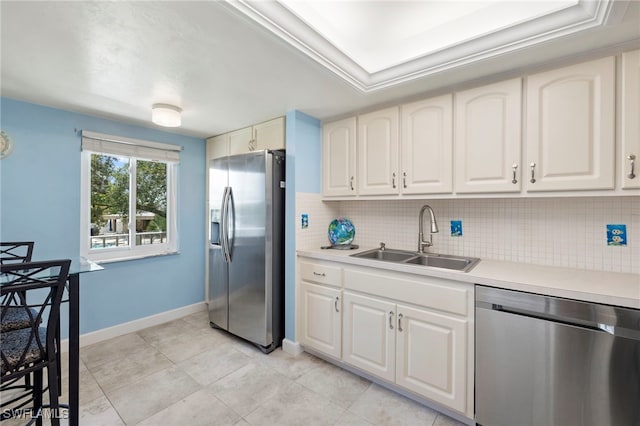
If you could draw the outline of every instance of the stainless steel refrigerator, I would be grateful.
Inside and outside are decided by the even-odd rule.
[[[209,317],[211,326],[222,329],[253,343],[267,354],[280,345],[284,335],[284,230],[285,184],[285,151],[256,151],[250,153],[210,160],[209,200],[210,208],[209,281]]]

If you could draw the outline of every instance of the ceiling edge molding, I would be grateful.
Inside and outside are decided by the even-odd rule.
[[[225,0],[227,4],[247,16],[335,74],[356,89],[364,93],[369,93],[420,78],[500,56],[583,31],[621,22],[628,6],[628,0],[581,0],[574,6],[516,25],[511,26],[459,44],[390,67],[375,73],[369,73],[279,2],[273,1],[266,2],[239,0]]]

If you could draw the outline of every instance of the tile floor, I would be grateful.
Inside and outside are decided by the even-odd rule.
[[[308,354],[292,357],[279,349],[266,356],[251,345],[228,334],[209,327],[206,311],[164,324],[81,348],[80,383],[80,424],[84,426],[147,425],[153,426],[212,425],[277,425],[281,426],[354,425],[460,426],[461,423]],[[3,426],[12,426],[18,422],[3,422]]]

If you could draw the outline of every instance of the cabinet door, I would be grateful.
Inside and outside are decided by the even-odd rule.
[[[399,193],[398,158],[398,133],[399,111],[398,107],[394,107],[358,116],[358,194],[363,195],[376,195],[395,194]]]
[[[455,144],[455,191],[461,193],[496,192],[518,192],[521,188],[520,178],[521,140],[521,79],[514,79],[461,92],[455,93],[455,111],[456,121],[454,134]]]
[[[241,129],[228,133],[228,137],[229,155],[232,155],[246,153],[250,151],[250,145],[252,142],[252,127],[246,127],[248,128]]]
[[[352,117],[338,121],[323,124],[323,195],[328,196],[335,196],[356,195],[356,142],[356,117]]]
[[[467,320],[417,309],[398,304],[396,383],[416,393],[460,412],[464,413],[466,408],[467,346]]]
[[[401,136],[401,175],[400,192],[404,194],[415,194],[444,193],[452,191],[452,152],[453,146],[452,101],[452,95],[448,95],[404,105],[401,108],[402,131]]]
[[[622,119],[621,180],[623,189],[635,189],[640,188],[640,179],[638,167],[640,160],[640,50],[629,52],[622,54]]]
[[[308,346],[331,356],[338,358],[341,356],[341,332],[342,326],[341,317],[341,290],[312,284],[302,281],[301,285],[303,309],[302,326],[299,337],[302,344]]]
[[[602,59],[529,76],[527,80],[527,136],[526,185],[527,191],[610,189],[614,188],[615,112],[615,61],[613,57]]]
[[[255,125],[253,128],[253,135],[255,150],[268,150],[285,149],[285,121],[284,117],[279,117],[279,118]]]
[[[224,134],[207,139],[206,153],[207,157],[207,162],[206,166],[209,167],[209,161],[212,159],[223,157],[228,155],[228,134]]]
[[[343,361],[354,366],[390,381],[395,381],[395,304],[380,299],[358,295],[344,291],[343,338]]]

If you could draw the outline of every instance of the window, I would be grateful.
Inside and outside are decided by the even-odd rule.
[[[153,142],[112,136],[83,131],[82,138],[81,254],[95,261],[115,261],[177,252],[177,168],[181,147]]]

